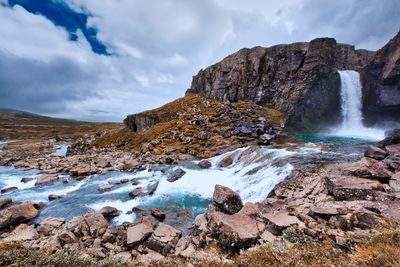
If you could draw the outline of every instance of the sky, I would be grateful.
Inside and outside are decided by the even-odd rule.
[[[334,37],[338,42],[351,44],[359,48],[378,50],[400,30],[400,0],[200,0],[10,0],[0,0],[0,107],[22,110],[51,116],[93,121],[121,121],[126,115],[157,107],[182,96],[190,85],[192,77],[201,69],[217,62],[226,56],[244,47],[264,46],[310,40],[319,37]]]

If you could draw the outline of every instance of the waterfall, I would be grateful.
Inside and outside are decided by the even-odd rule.
[[[362,108],[362,90],[359,73],[355,71],[348,70],[344,71],[339,71],[340,79],[341,111],[343,119],[340,125],[336,128],[332,130],[332,135],[338,136],[358,138],[373,140],[379,140],[384,138],[384,131],[376,128],[368,128],[363,125]]]

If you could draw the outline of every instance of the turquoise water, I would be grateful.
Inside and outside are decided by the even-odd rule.
[[[345,145],[354,144],[364,144],[371,143],[371,141],[359,138],[347,137],[334,136],[330,135],[316,134],[302,133],[300,134],[294,134],[293,137],[301,141],[316,143],[331,144],[341,144]]]

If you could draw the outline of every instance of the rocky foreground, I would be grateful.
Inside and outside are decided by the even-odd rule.
[[[88,213],[66,222],[63,218],[49,218],[37,225],[29,222],[40,213],[41,204],[31,203],[16,203],[11,199],[0,199],[0,226],[2,243],[17,243],[32,249],[38,249],[47,256],[64,251],[79,251],[79,258],[89,258],[106,259],[116,262],[131,262],[171,261],[178,258],[189,260],[214,260],[223,264],[233,264],[232,258],[242,249],[248,249],[259,244],[286,244],[295,243],[299,240],[333,240],[339,247],[352,250],[363,238],[373,236],[379,226],[387,226],[400,220],[400,132],[395,132],[376,146],[369,147],[362,160],[352,163],[330,164],[311,171],[298,171],[280,185],[261,203],[243,203],[239,194],[224,186],[216,185],[213,197],[213,203],[208,208],[206,213],[196,217],[188,235],[183,236],[181,232],[170,225],[163,223],[163,212],[158,210],[152,210],[151,215],[143,215],[141,220],[133,223],[127,222],[120,226],[112,226],[108,220],[119,213],[117,209],[105,206],[99,213]],[[244,159],[259,152],[257,145],[243,151],[240,156]],[[203,161],[201,165],[206,168],[211,164]],[[226,158],[219,164],[230,161]]]

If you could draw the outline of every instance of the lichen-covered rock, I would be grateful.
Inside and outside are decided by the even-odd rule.
[[[240,195],[236,192],[229,188],[221,185],[216,185],[214,191],[213,196],[213,200],[215,204],[216,205],[224,211],[225,213],[232,214],[239,212],[243,206],[243,204]]]

